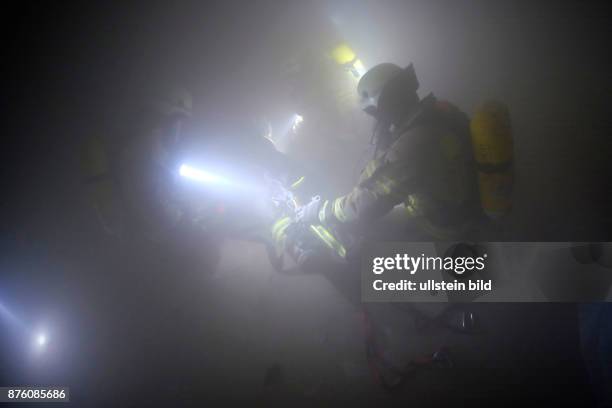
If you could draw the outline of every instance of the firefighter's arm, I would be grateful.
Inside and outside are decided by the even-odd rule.
[[[385,215],[396,205],[402,203],[410,192],[411,183],[410,176],[411,172],[410,165],[404,161],[390,159],[384,157],[379,159],[371,161],[363,172],[358,184],[350,193],[332,200],[327,200],[322,203],[319,212],[319,220],[325,224],[350,224],[375,219]]]

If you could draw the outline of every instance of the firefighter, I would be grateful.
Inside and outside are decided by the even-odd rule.
[[[327,195],[339,194],[352,186],[358,177],[360,167],[358,162],[367,158],[369,126],[371,121],[360,112],[358,98],[354,90],[364,70],[363,65],[354,52],[347,44],[340,41],[328,41],[327,46],[305,49],[285,63],[283,74],[290,98],[290,104],[294,112],[289,130],[276,141],[277,148],[294,161],[301,163],[312,174],[325,180],[316,182],[319,187],[319,194]]]
[[[297,210],[295,221],[275,226],[275,236],[298,263],[303,272],[317,271],[325,276],[357,306],[365,317],[367,359],[377,381],[387,390],[396,389],[417,370],[437,365],[441,359],[447,367],[449,359],[439,351],[431,355],[410,348],[410,337],[414,336],[418,321],[437,322],[452,330],[473,332],[474,314],[464,310],[447,309],[445,303],[412,304],[409,312],[386,305],[373,309],[360,303],[360,281],[354,271],[359,268],[359,259],[346,249],[343,231],[352,231],[352,235],[372,237],[372,230],[379,228],[383,239],[390,239],[383,221],[395,207],[401,206],[400,215],[413,229],[402,228],[403,235],[392,237],[401,240],[464,240],[472,234],[482,215],[478,191],[476,163],[473,156],[469,118],[450,103],[437,100],[432,94],[420,100],[417,92],[419,85],[412,64],[405,69],[393,64],[379,64],[363,75],[357,86],[358,95],[364,111],[375,119],[376,124],[372,138],[375,148],[372,159],[364,168],[358,181],[347,194],[326,198],[317,197]],[[342,267],[334,268],[323,262],[321,240],[348,262]],[[394,340],[385,337],[385,327],[401,328],[405,336]],[[421,357],[389,359],[393,349],[400,355]],[[312,228],[317,228],[322,238],[317,241]]]
[[[114,134],[89,136],[84,142],[81,151],[83,182],[89,204],[95,212],[99,224],[105,232],[113,236],[123,237],[128,230],[136,230],[157,240],[162,230],[171,224],[175,223],[178,216],[176,208],[166,198],[170,195],[163,189],[168,186],[167,178],[182,137],[182,126],[191,113],[192,103],[190,94],[177,88],[146,104],[134,114],[124,128]]]
[[[357,89],[364,111],[376,119],[373,141],[376,147],[373,159],[367,164],[354,188],[347,194],[326,200],[313,200],[298,211],[297,220],[305,224],[342,225],[372,225],[371,221],[379,219],[401,204],[405,207],[405,216],[414,220],[419,234],[412,237],[403,237],[404,241],[411,238],[442,240],[456,240],[467,237],[482,214],[479,203],[476,171],[471,144],[468,117],[451,104],[437,99],[431,94],[420,100],[417,92],[419,84],[412,64],[404,69],[388,62],[373,67],[360,79]]]

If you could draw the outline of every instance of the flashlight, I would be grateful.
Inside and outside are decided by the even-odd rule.
[[[199,169],[193,167],[186,164],[182,164],[179,170],[179,174],[183,177],[204,183],[212,183],[216,184],[227,183],[226,179],[218,175]]]

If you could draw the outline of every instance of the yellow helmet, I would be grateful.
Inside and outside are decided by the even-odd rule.
[[[354,51],[346,43],[340,43],[325,52],[308,49],[301,52],[285,66],[284,75],[287,80],[294,103],[296,112],[305,117],[310,115],[313,111],[330,115],[341,116],[358,107],[358,100],[355,90],[359,79],[365,70],[363,64]]]
[[[355,52],[345,43],[342,43],[333,48],[330,55],[335,62],[353,75],[358,80],[366,71],[364,66],[361,60],[357,56]]]

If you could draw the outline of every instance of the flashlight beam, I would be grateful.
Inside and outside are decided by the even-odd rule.
[[[193,167],[185,164],[182,164],[179,170],[179,174],[184,177],[197,181],[205,183],[226,183],[227,181],[222,177]]]

